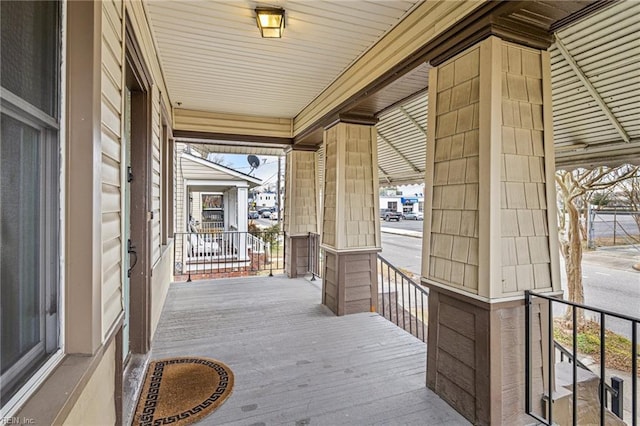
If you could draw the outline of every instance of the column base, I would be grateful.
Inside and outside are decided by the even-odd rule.
[[[499,424],[528,424],[533,419],[525,413],[525,308],[524,299],[511,301],[489,303],[433,285],[429,285],[429,310],[427,356],[427,386],[435,392],[471,422],[478,425]],[[533,411],[542,414],[544,389],[547,385],[545,376],[548,366],[546,329],[547,307],[541,299],[532,305],[533,313],[532,371],[534,375],[531,398]]]
[[[375,312],[377,304],[378,292],[377,261],[377,253],[381,250],[377,249],[352,251],[336,251],[324,246],[325,256],[322,295],[322,303],[339,316],[362,312]]]
[[[308,235],[295,236],[287,235],[286,238],[286,247],[287,247],[285,263],[285,272],[289,278],[295,278],[299,276],[304,276],[308,271]]]

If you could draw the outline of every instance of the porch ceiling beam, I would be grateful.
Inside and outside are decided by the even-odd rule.
[[[399,109],[412,124],[420,131],[426,136],[427,136],[427,132],[408,112],[404,107],[400,107]]]
[[[600,108],[620,135],[623,140],[628,143],[630,142],[630,138],[624,128],[613,114],[611,110],[602,97],[567,49],[558,34],[556,34],[556,45],[559,51],[570,67],[575,73],[578,78],[596,102]]]
[[[414,164],[394,145],[383,135],[379,132],[378,133],[378,137],[385,143],[395,152],[416,172],[421,173],[425,171],[421,170]]]
[[[387,172],[379,165],[378,164],[378,168],[381,173],[382,176],[386,179],[387,183],[391,183],[391,181]]]

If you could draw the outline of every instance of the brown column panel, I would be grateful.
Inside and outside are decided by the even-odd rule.
[[[475,424],[523,424],[530,420],[525,413],[525,385],[524,381],[525,339],[525,306],[522,300],[490,304],[437,287],[431,287],[429,297],[429,323],[435,325],[429,329],[427,361],[427,385],[470,421]],[[544,381],[548,364],[541,356],[546,353],[546,344],[541,338],[546,316],[544,306],[534,303],[532,355],[533,387],[532,406],[541,413]]]
[[[375,311],[377,304],[378,285],[377,278],[377,250],[375,251],[345,252],[339,253],[327,251],[323,283],[323,303],[339,316],[355,313]]]

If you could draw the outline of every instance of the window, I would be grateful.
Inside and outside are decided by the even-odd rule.
[[[395,211],[397,211],[397,205],[398,205],[397,201],[388,201],[387,206],[388,204],[388,209]]]
[[[59,347],[58,301],[59,287],[59,187],[60,175],[59,162],[60,150],[59,146],[60,6],[58,2],[2,1],[0,5],[1,27],[1,93],[2,111],[0,115],[0,212],[2,226],[0,230],[0,357],[1,406],[5,405],[16,392]]]

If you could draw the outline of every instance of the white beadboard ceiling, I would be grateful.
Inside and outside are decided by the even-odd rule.
[[[417,1],[395,0],[313,0],[271,0],[265,3],[242,0],[214,1],[192,0],[174,1],[150,0],[145,3],[173,106],[180,102],[181,108],[259,116],[293,118],[350,65],[392,28],[416,5]],[[256,26],[254,10],[256,6],[279,6],[286,10],[286,26],[283,39],[262,39]]]
[[[417,1],[385,0],[272,0],[268,4],[242,0],[220,1],[174,1],[150,0],[145,2],[172,103],[187,109],[247,115],[293,118],[327,86],[416,6]],[[585,166],[640,161],[640,1],[622,0],[556,33],[559,42],[551,46],[554,134],[557,167]],[[420,183],[424,181],[426,148],[427,96],[425,92],[392,109],[380,113],[378,126],[379,174],[382,185]],[[286,28],[283,39],[261,39],[255,24],[254,10],[257,5],[283,7],[286,11]],[[220,146],[220,152],[249,152],[252,148]]]

